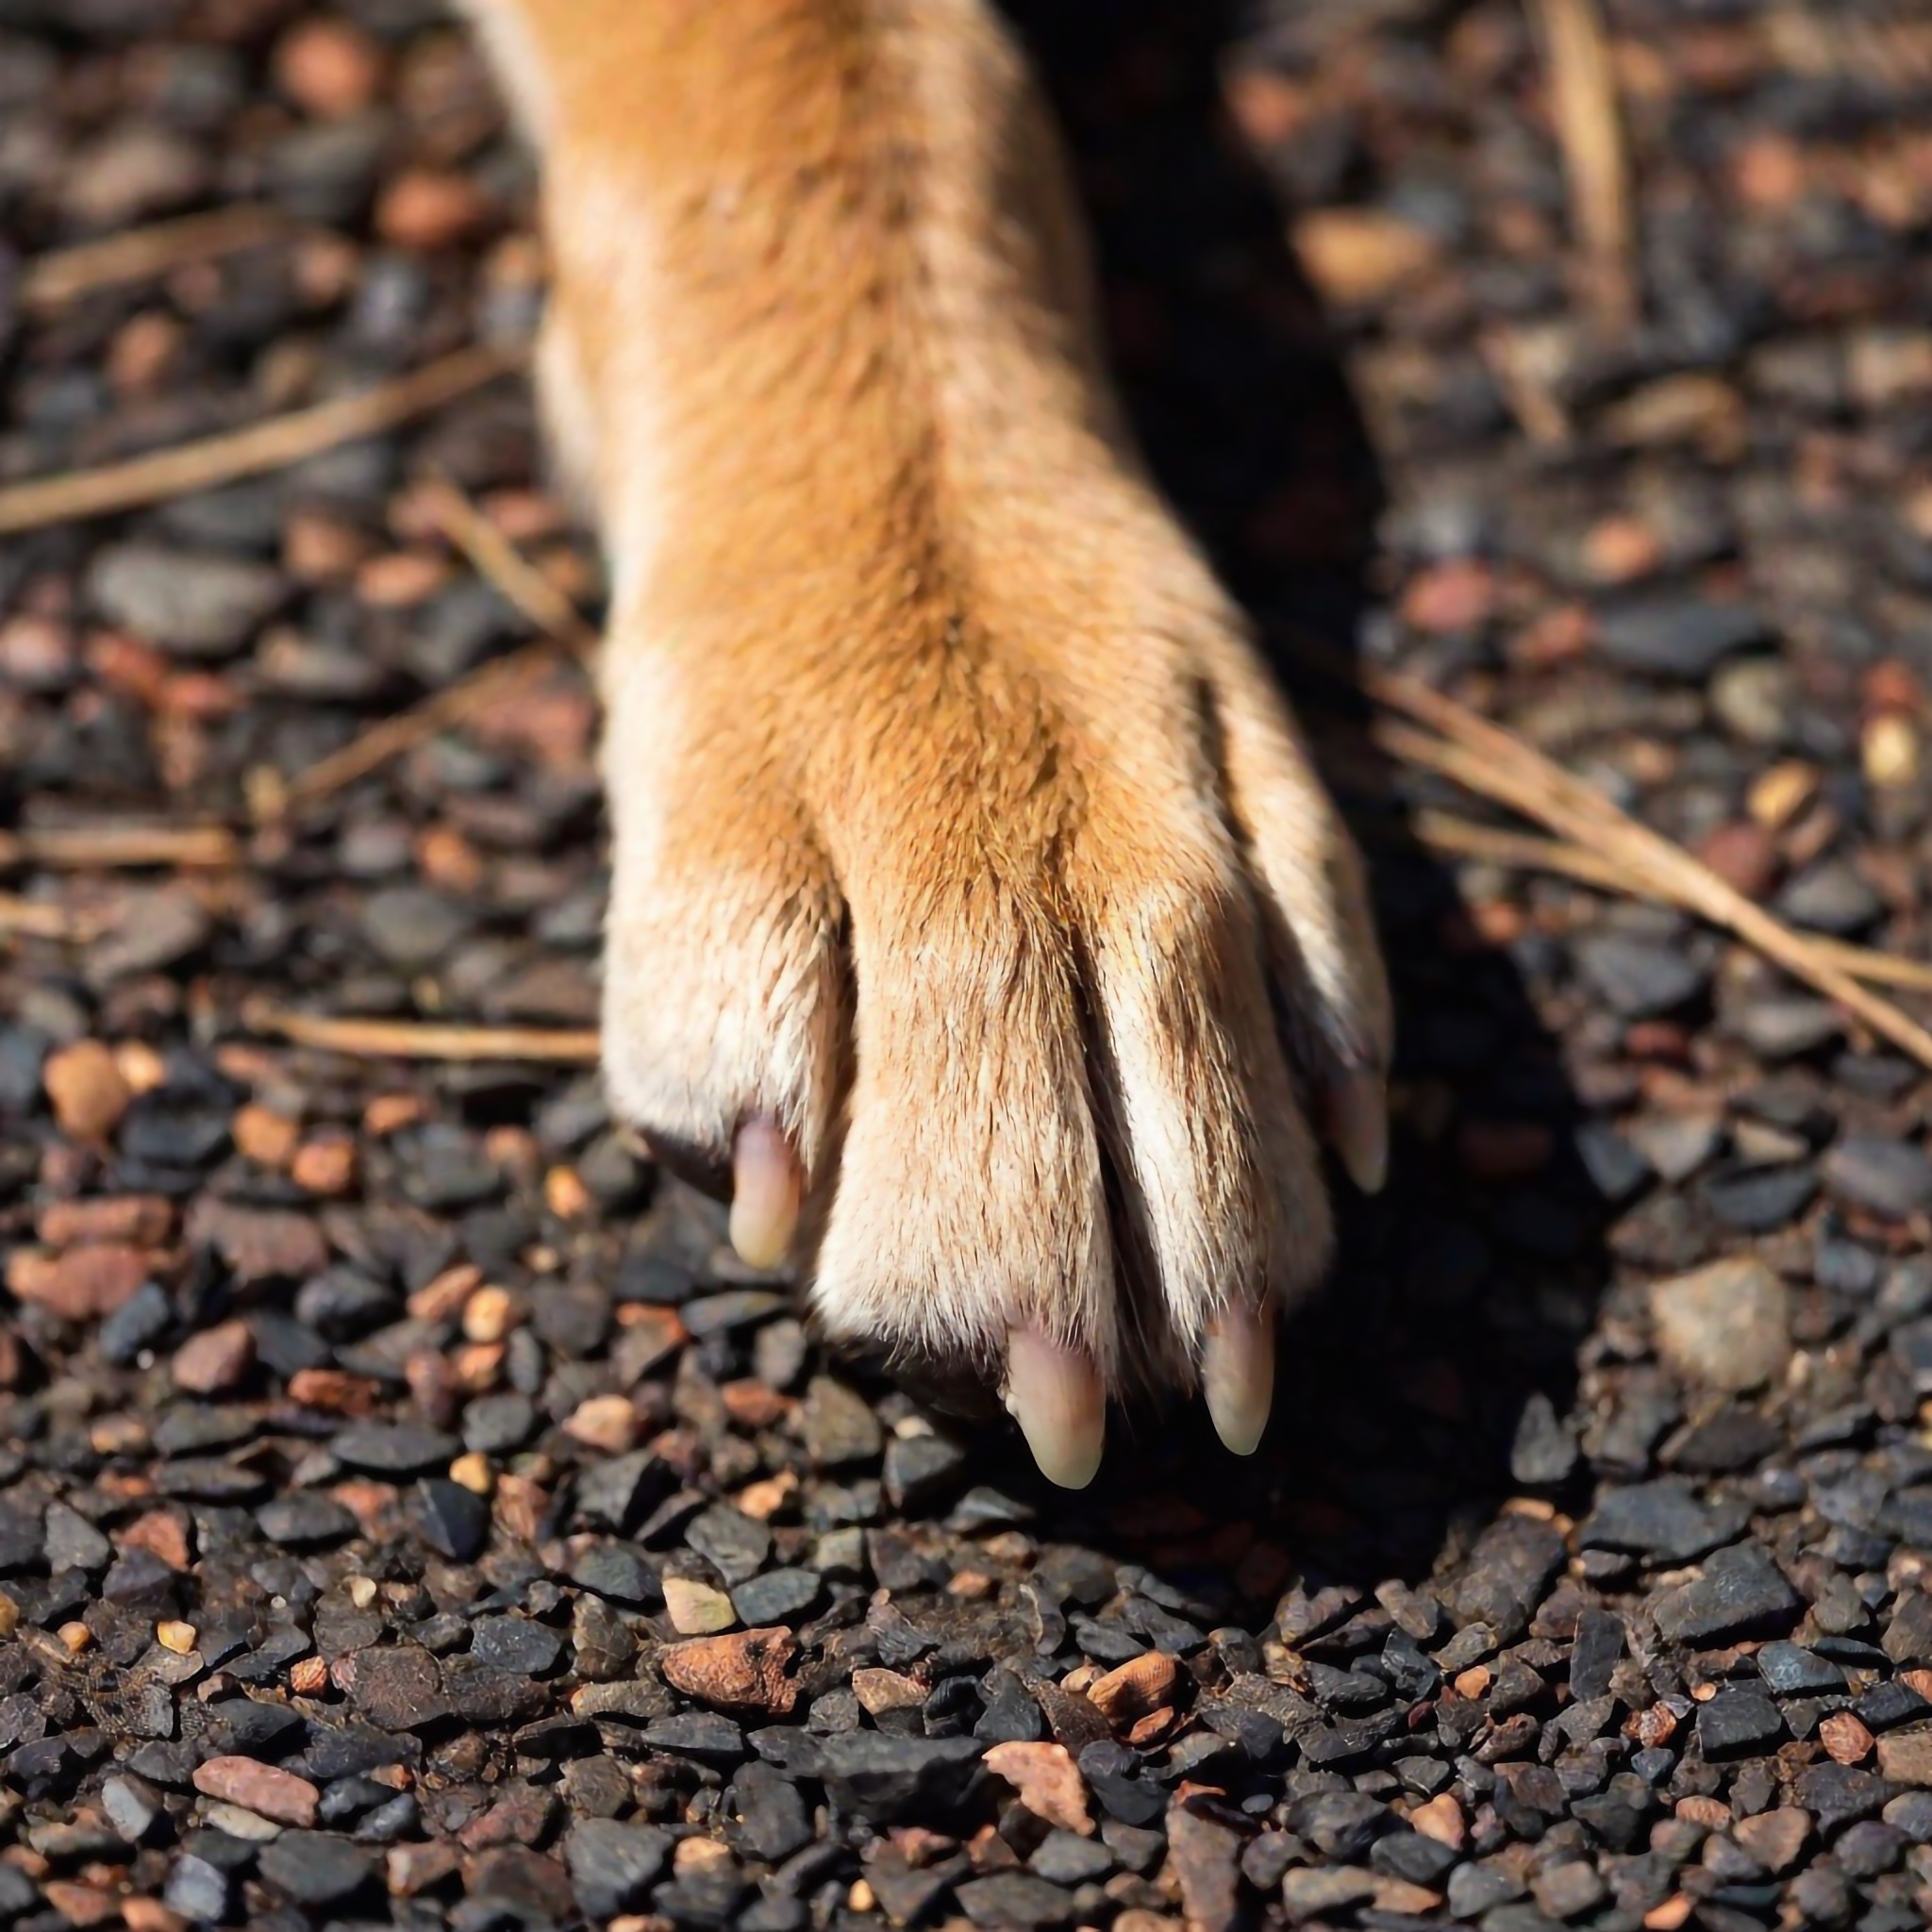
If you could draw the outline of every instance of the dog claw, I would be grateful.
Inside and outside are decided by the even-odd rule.
[[[1341,1074],[1330,1084],[1327,1091],[1329,1137],[1350,1178],[1363,1193],[1379,1193],[1388,1174],[1389,1129],[1386,1085],[1381,1074],[1357,1069]]]
[[[1202,1357],[1202,1390],[1218,1436],[1230,1452],[1244,1457],[1256,1452],[1266,1427],[1272,1408],[1275,1363],[1274,1324],[1271,1310],[1241,1307],[1224,1310],[1208,1334]]]
[[[758,1116],[747,1121],[738,1132],[733,1150],[733,1188],[728,1224],[730,1241],[738,1256],[749,1266],[761,1269],[776,1267],[788,1255],[799,1218],[802,1184],[798,1164],[779,1126],[768,1117]]]
[[[1041,1472],[1052,1482],[1068,1489],[1085,1488],[1097,1473],[1104,1447],[1106,1397],[1097,1366],[1081,1352],[1055,1342],[1033,1327],[1009,1332],[1005,1405],[1021,1427]]]

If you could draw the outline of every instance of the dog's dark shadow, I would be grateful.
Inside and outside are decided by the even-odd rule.
[[[1335,347],[1287,242],[1289,210],[1224,118],[1222,79],[1237,44],[1234,9],[1198,0],[1008,0],[1061,119],[1094,232],[1114,362],[1151,467],[1250,613],[1368,853],[1397,999],[1399,1109],[1390,1186],[1367,1202],[1338,1182],[1343,1236],[1330,1288],[1283,1331],[1274,1421],[1257,1456],[1238,1462],[1216,1443],[1197,1403],[1114,1429],[1104,1471],[1092,1490],[1072,1496],[1041,1483],[1013,1437],[984,1444],[983,1475],[1037,1508],[1036,1533],[1154,1565],[1243,1623],[1263,1620],[1289,1577],[1370,1588],[1390,1576],[1417,1581],[1469,1540],[1512,1490],[1511,1452],[1535,1397],[1565,1415],[1605,1273],[1605,1208],[1575,1152],[1579,1108],[1509,955],[1478,942],[1451,874],[1408,835],[1393,777],[1369,752],[1362,705],[1346,676],[1370,593],[1383,480]],[[1485,1185],[1471,1149],[1544,1142],[1553,1153],[1532,1179]],[[1565,1447],[1538,1404],[1541,1474],[1560,1498]]]

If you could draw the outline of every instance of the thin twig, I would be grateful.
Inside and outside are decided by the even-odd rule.
[[[1378,727],[1377,738],[1394,756],[1449,777],[1477,794],[1505,804],[1605,858],[1626,865],[1659,895],[1733,934],[1787,972],[1835,1001],[1874,1032],[1932,1068],[1932,1035],[1891,1003],[1870,991],[1810,939],[1785,926],[1678,846],[1626,815],[1600,791],[1558,768],[1527,744],[1419,681],[1399,674],[1371,672],[1365,681],[1373,697],[1430,727],[1424,732],[1388,719]]]
[[[0,491],[0,535],[125,510],[295,463],[339,445],[387,431],[520,366],[523,351],[472,346],[357,394],[259,422],[238,430],[99,468],[29,480]]]
[[[1409,828],[1422,843],[1446,856],[1468,858],[1514,870],[1541,871],[1623,896],[1668,900],[1645,875],[1579,844],[1505,829],[1426,808],[1414,813]],[[1932,993],[1932,963],[1814,934],[1806,936],[1807,942],[1822,957],[1865,983]]]
[[[1624,867],[1574,843],[1502,829],[1436,809],[1416,810],[1407,826],[1417,840],[1432,850],[1450,857],[1496,865],[1510,870],[1545,872],[1620,895],[1644,892],[1645,882]]]
[[[86,921],[64,906],[28,899],[0,891],[0,939],[16,935],[64,941],[85,941],[97,935],[98,923]]]
[[[26,308],[45,311],[99,290],[158,276],[182,264],[208,259],[291,234],[291,224],[284,212],[263,204],[238,204],[204,213],[190,215],[43,254],[28,262],[23,274],[19,299]]]
[[[557,660],[556,647],[541,641],[491,660],[414,707],[368,727],[341,748],[316,761],[291,779],[270,816],[306,808],[363,777],[425,740],[470,718]]]
[[[1574,238],[1582,251],[1590,298],[1604,327],[1615,331],[1626,330],[1637,319],[1636,250],[1627,158],[1608,42],[1594,0],[1532,0],[1530,10],[1548,68],[1553,116],[1564,157]]]
[[[504,533],[446,475],[433,475],[416,493],[443,532],[501,595],[547,636],[583,654],[595,647],[596,634],[565,592],[525,558]]]
[[[506,599],[546,634],[546,640],[488,662],[408,710],[372,725],[341,749],[317,761],[291,779],[278,807],[283,810],[305,808],[355,782],[437,733],[473,717],[557,662],[556,641],[583,656],[594,647],[596,636],[566,595],[533,567],[459,490],[443,478],[433,478],[425,488],[431,511],[449,539]]]
[[[218,824],[175,826],[132,824],[101,824],[0,833],[0,869],[30,866],[65,870],[176,867],[219,869],[238,863],[242,845],[232,830]]]
[[[251,1031],[277,1036],[297,1045],[352,1056],[453,1061],[511,1060],[566,1064],[594,1064],[598,1056],[599,1035],[595,1029],[565,1029],[456,1024],[314,1015],[271,1007],[250,1007],[243,1009],[243,1023]]]

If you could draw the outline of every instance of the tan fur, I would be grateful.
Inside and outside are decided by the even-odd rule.
[[[1356,861],[1228,602],[1141,471],[1100,364],[1078,233],[1053,136],[1017,53],[982,0],[481,0],[481,25],[542,153],[554,288],[540,366],[552,429],[596,512],[612,560],[606,763],[617,841],[606,995],[607,1068],[616,1105],[647,1132],[722,1154],[746,1115],[774,1112],[803,1153],[813,1194],[813,1303],[831,1333],[996,1372],[1008,1324],[1030,1322],[1091,1352],[1116,1388],[1143,1375],[1191,1383],[1204,1332],[1225,1303],[1297,1295],[1325,1262],[1329,1219],[1314,1149],[1270,1004],[1269,973],[1286,988],[1307,1074],[1385,1063],[1390,1020]]]

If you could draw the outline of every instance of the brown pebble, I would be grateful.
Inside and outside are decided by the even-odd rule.
[[[473,1263],[459,1263],[442,1271],[408,1298],[408,1307],[410,1316],[416,1320],[430,1323],[446,1321],[458,1315],[483,1279],[482,1271]]]
[[[287,1165],[300,1141],[300,1124],[287,1116],[256,1102],[239,1108],[231,1123],[231,1134],[238,1151],[245,1158],[267,1167],[279,1169]]]
[[[88,1440],[98,1455],[110,1457],[123,1455],[133,1456],[145,1454],[151,1446],[151,1436],[145,1422],[142,1417],[123,1411],[92,1419],[88,1425]],[[7,1378],[0,1374],[0,1384],[4,1384]]]
[[[157,1899],[142,1896],[129,1896],[117,1900],[123,1922],[130,1932],[186,1932],[187,1921]]]
[[[551,1505],[550,1495],[541,1484],[527,1477],[506,1472],[497,1478],[492,1507],[492,1520],[510,1537],[525,1542],[534,1541],[541,1529]]]
[[[145,1247],[158,1246],[169,1240],[175,1230],[175,1217],[173,1204],[159,1195],[127,1194],[50,1202],[41,1211],[35,1224],[39,1239],[49,1247],[59,1248],[100,1242],[118,1242]]]
[[[16,1249],[8,1257],[5,1277],[8,1290],[22,1300],[36,1303],[67,1322],[86,1322],[109,1314],[128,1301],[155,1271],[158,1257],[149,1249],[118,1242],[101,1242],[70,1249],[59,1256],[30,1248]]]
[[[868,1714],[875,1716],[890,1710],[914,1708],[923,1706],[929,1690],[908,1676],[883,1667],[860,1667],[852,1673],[851,1688],[860,1706]]]
[[[314,1784],[291,1772],[242,1756],[223,1756],[206,1759],[192,1774],[193,1788],[203,1794],[239,1807],[285,1824],[306,1829],[316,1823],[319,1790]]]
[[[1789,824],[1817,793],[1821,778],[1815,767],[1790,759],[1775,765],[1752,781],[1745,799],[1751,819],[1773,833]]]
[[[1860,741],[1861,764],[1868,781],[1878,788],[1907,788],[1918,782],[1924,758],[1918,730],[1911,719],[1896,711],[1882,711],[1866,723]]]
[[[494,1284],[476,1288],[464,1302],[461,1314],[461,1330],[466,1339],[473,1343],[493,1343],[501,1341],[523,1320],[524,1310],[520,1299],[508,1289]]]
[[[1820,1723],[1819,1737],[1828,1756],[1840,1765],[1854,1765],[1863,1762],[1873,1751],[1874,1740],[1871,1730],[1852,1712],[1847,1710],[1830,1713]]]
[[[1664,1704],[1658,1703],[1634,1714],[1624,1723],[1624,1734],[1642,1748],[1656,1748],[1667,1743],[1678,1728],[1680,1721],[1676,1713]]]
[[[250,1208],[205,1194],[195,1201],[188,1215],[188,1239],[192,1245],[211,1245],[220,1252],[242,1287],[272,1279],[302,1280],[327,1268],[330,1252],[318,1225],[310,1216],[289,1209]]]
[[[1402,1919],[1420,1919],[1438,1910],[1445,1900],[1442,1892],[1393,1875],[1377,1874],[1372,1900],[1378,1910]]]
[[[687,1343],[689,1336],[682,1320],[675,1308],[635,1303],[620,1305],[617,1321],[625,1332],[622,1343],[623,1357],[630,1373],[640,1378]]]
[[[1460,1805],[1452,1792],[1445,1791],[1419,1806],[1409,1816],[1408,1822],[1416,1831],[1452,1850],[1459,1851],[1466,1840],[1467,1825]]]
[[[233,1389],[245,1378],[255,1359],[255,1337],[245,1322],[235,1318],[193,1336],[176,1351],[169,1370],[175,1386],[187,1393],[210,1394]]]
[[[543,1183],[545,1205],[551,1213],[560,1219],[575,1219],[590,1212],[594,1205],[594,1198],[578,1173],[573,1167],[554,1166],[546,1173]]]
[[[290,28],[275,45],[273,62],[274,80],[284,95],[306,112],[318,118],[337,119],[357,113],[373,103],[381,88],[386,65],[380,45],[359,26],[339,18],[322,17],[302,21]]]
[[[426,1102],[420,1096],[408,1093],[377,1095],[364,1108],[362,1123],[365,1132],[378,1139],[384,1139],[422,1120],[428,1110]]]
[[[317,587],[339,583],[351,576],[372,549],[370,538],[351,522],[306,508],[291,515],[282,526],[281,562],[289,575],[304,585]]]
[[[1780,869],[1780,857],[1773,834],[1753,820],[1745,819],[1721,825],[1701,840],[1695,850],[1706,865],[1736,890],[1754,899],[1763,896],[1776,881]]]
[[[296,1659],[290,1667],[290,1682],[291,1690],[297,1695],[315,1696],[324,1692],[328,1685],[328,1669],[325,1660],[318,1655]]]
[[[1877,1740],[1878,1770],[1883,1776],[1899,1784],[1922,1787],[1932,1786],[1932,1725],[1922,1724],[1889,1733]]]
[[[664,1680],[695,1699],[728,1709],[747,1709],[783,1715],[791,1710],[798,1690],[784,1671],[798,1648],[794,1635],[780,1625],[692,1640],[670,1646],[659,1659]]]
[[[69,1925],[82,1928],[106,1924],[118,1916],[117,1902],[110,1893],[95,1886],[70,1880],[46,1879],[42,1886],[47,1902]]]
[[[194,1651],[198,1639],[198,1633],[193,1625],[178,1619],[161,1621],[156,1627],[156,1641],[164,1649],[175,1655],[187,1656]]]
[[[728,1382],[720,1388],[719,1393],[726,1413],[732,1423],[742,1428],[761,1429],[773,1426],[782,1420],[791,1407],[791,1400],[753,1376]]]
[[[1374,208],[1335,207],[1308,210],[1294,224],[1293,240],[1305,275],[1329,304],[1345,307],[1375,302],[1391,294],[1437,259],[1438,244],[1424,230],[1388,211]]]
[[[497,1385],[507,1352],[505,1344],[498,1342],[466,1344],[457,1349],[451,1358],[458,1386],[469,1393],[486,1392]]]
[[[398,1844],[390,1848],[386,1855],[385,1874],[389,1890],[399,1896],[411,1897],[453,1875],[464,1860],[460,1848],[451,1840],[431,1840],[425,1842]]]
[[[1727,1829],[1733,1819],[1728,1806],[1714,1797],[1692,1794],[1677,1800],[1674,1808],[1676,1817],[1714,1831]]]
[[[579,1404],[563,1424],[564,1431],[575,1440],[608,1454],[625,1454],[636,1444],[639,1418],[630,1399],[618,1393],[591,1397]]]
[[[375,229],[384,241],[404,248],[428,250],[448,247],[475,231],[488,218],[490,204],[472,182],[460,175],[418,168],[399,175],[386,186],[378,199],[375,216]]]
[[[379,1390],[375,1382],[337,1369],[304,1368],[291,1376],[288,1387],[289,1398],[299,1406],[331,1413],[354,1417],[365,1416],[373,1410]]]
[[[120,1531],[116,1539],[117,1545],[122,1551],[141,1550],[156,1557],[177,1572],[187,1570],[192,1558],[187,1531],[181,1519],[171,1508],[158,1508],[150,1511],[136,1519]]]
[[[1481,629],[1496,612],[1497,588],[1494,575],[1485,563],[1461,558],[1429,567],[1412,578],[1403,597],[1401,608],[1404,621],[1416,629],[1438,634],[1457,635]]]
[[[449,579],[452,568],[447,559],[429,552],[405,550],[371,557],[357,571],[355,585],[356,597],[364,604],[379,609],[407,609],[421,605],[436,594]]]
[[[291,1176],[297,1186],[311,1193],[333,1197],[347,1192],[355,1182],[357,1171],[357,1152],[354,1140],[345,1133],[331,1132],[318,1135],[296,1149],[290,1165]]]
[[[987,1769],[1015,1788],[1022,1806],[1045,1823],[1083,1836],[1091,1836],[1096,1828],[1088,1802],[1083,1777],[1072,1755],[1062,1743],[1007,1740],[986,1751],[983,1761]]]
[[[1172,1703],[1179,1677],[1178,1660],[1164,1653],[1151,1651],[1131,1658],[1106,1674],[1089,1687],[1087,1696],[1115,1728],[1125,1728]]]
[[[55,1051],[47,1058],[42,1072],[42,1083],[61,1132],[91,1142],[108,1137],[118,1124],[133,1096],[109,1046],[99,1041],[84,1040]]]
[[[1656,535],[1641,520],[1625,515],[1610,515],[1594,524],[1584,538],[1583,563],[1592,580],[1601,584],[1623,584],[1655,572],[1661,562],[1661,547]]]
[[[1808,1813],[1796,1807],[1785,1807],[1742,1819],[1731,1827],[1732,1838],[1759,1864],[1774,1875],[1783,1874],[1796,1862],[1811,1832],[1813,1821]]]

